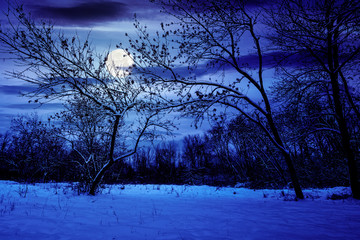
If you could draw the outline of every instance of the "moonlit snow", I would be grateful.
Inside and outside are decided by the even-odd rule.
[[[96,196],[78,195],[74,189],[74,185],[66,183],[58,184],[54,183],[29,185],[6,181],[0,181],[0,240],[29,239],[84,239],[88,240],[99,239],[105,240],[126,239],[180,239],[190,240],[195,239],[306,239],[360,239],[360,202],[351,198],[343,200],[327,200],[333,194],[349,194],[351,189],[342,187],[320,190],[304,190],[306,199],[301,201],[294,201],[294,193],[290,190],[254,190],[242,188],[220,188],[205,186],[138,185],[117,185],[107,186]]]

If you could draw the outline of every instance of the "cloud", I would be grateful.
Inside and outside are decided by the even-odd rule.
[[[278,51],[269,52],[263,53],[263,70],[275,69],[275,68],[280,66],[288,68],[294,68],[307,65],[305,64],[314,64],[316,63],[305,54],[293,55],[288,56],[288,52]],[[200,62],[190,71],[186,64],[177,66],[173,69],[175,73],[179,74],[180,78],[182,77],[186,78],[195,76],[199,79],[204,76],[209,77],[209,75],[216,75],[221,74],[223,70],[232,76],[231,73],[236,71],[232,65],[223,63],[214,64],[214,65],[209,62]],[[237,62],[240,67],[245,70],[253,70],[258,69],[259,65],[259,60],[257,54],[249,54],[247,55],[240,56],[237,58]],[[157,67],[149,67],[148,71],[152,72],[165,78],[173,78],[172,74],[168,71],[164,71],[164,69]],[[139,73],[136,68],[132,71],[134,75]]]
[[[36,89],[32,86],[22,86],[4,85],[0,85],[0,93],[8,95],[20,95],[22,93],[30,92]]]
[[[231,70],[235,68],[232,65],[223,63],[219,63],[218,67],[214,66],[215,67],[208,67],[212,65],[209,61],[208,63],[205,63],[197,65],[197,67],[194,72],[195,75],[200,76],[206,74],[211,74],[216,73],[221,70]],[[237,62],[238,64],[241,68],[250,69],[255,69],[259,67],[259,60],[257,55],[255,54],[247,54],[249,55],[244,55],[237,58]],[[263,54],[263,67],[266,68],[274,68],[277,64],[279,57],[283,55],[282,54],[281,52],[269,52]],[[188,72],[187,67],[179,67],[176,72]]]
[[[235,9],[239,9],[238,7],[245,5],[245,8],[248,10],[257,9],[261,9],[261,7],[266,7],[274,5],[273,1],[263,0],[249,0],[241,1],[237,0],[217,1],[199,0],[195,0],[197,1],[181,1],[177,2],[178,6],[184,7],[192,10],[193,12],[198,13],[200,12],[207,13],[209,12],[209,9],[213,9],[213,6],[221,7],[226,6],[231,6]],[[173,7],[173,4],[166,1],[163,2],[165,2],[166,10],[169,12],[178,12],[180,8],[177,7]],[[160,1],[156,1],[154,2],[158,2]],[[182,10],[179,11],[182,12]]]
[[[132,17],[132,15],[129,11],[129,9],[126,4],[120,2],[108,1],[92,1],[88,2],[82,2],[75,5],[62,6],[54,6],[32,5],[32,11],[35,17],[53,19],[57,24],[66,25],[86,25],[84,26],[94,25],[98,23],[117,20],[128,19]]]
[[[263,68],[268,69],[274,69],[279,66],[286,67],[294,67],[303,66],[307,64],[314,64],[314,61],[308,57],[310,56],[304,53],[300,53],[296,55],[289,54],[288,52],[280,51],[269,51],[262,54],[262,60]],[[259,59],[257,54],[247,54],[249,55],[244,55],[237,58],[237,62],[239,66],[243,68],[256,69],[259,67]],[[205,72],[209,68],[207,64],[203,64],[198,66],[200,73],[201,71]],[[224,69],[226,70],[235,68],[229,64],[224,64],[220,66],[219,65],[219,69]],[[211,71],[219,71],[216,68]]]
[[[63,109],[63,105],[60,103],[47,103],[43,105],[42,105],[35,103],[17,103],[13,104],[9,104],[0,106],[3,108],[8,108],[14,110],[36,110],[58,110],[56,111]]]

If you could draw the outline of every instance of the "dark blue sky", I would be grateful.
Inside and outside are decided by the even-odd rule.
[[[52,19],[56,25],[69,26],[83,26],[87,27],[92,26],[101,25],[105,23],[117,21],[131,21],[134,14],[135,13],[143,19],[148,19],[155,20],[159,14],[159,10],[156,5],[152,4],[147,0],[132,0],[130,1],[124,0],[49,0],[36,1],[30,0],[16,0],[19,2],[24,4],[25,9],[31,12],[34,17]],[[1,5],[2,9],[6,9],[7,4],[7,0],[1,0]]]
[[[91,42],[99,52],[115,49],[115,45],[119,43],[127,44],[127,39],[125,33],[134,33],[133,21],[133,17],[135,13],[142,23],[147,25],[150,32],[153,32],[159,29],[160,22],[169,20],[169,16],[160,13],[159,7],[147,0],[50,0],[35,1],[31,0],[18,0],[23,3],[26,11],[30,12],[34,18],[51,19],[54,25],[63,31],[67,34],[72,35],[75,33],[81,37],[87,35],[91,30]],[[19,80],[6,78],[5,72],[17,67],[10,61],[5,59],[9,56],[5,53],[1,53],[0,58],[1,62],[0,67],[0,132],[3,132],[9,128],[10,121],[14,116],[35,111],[39,113],[40,116],[55,113],[61,105],[59,102],[52,102],[40,107],[34,103],[28,103],[29,99],[25,97],[21,97],[21,92],[29,91],[33,87]],[[242,60],[250,65],[256,61],[253,55],[244,56]],[[7,0],[0,0],[0,6],[2,10],[6,10],[7,6]],[[251,2],[254,6],[258,6],[261,0],[252,0]],[[4,16],[0,14],[0,21],[5,26]],[[206,68],[205,64],[202,70],[200,65],[199,72],[204,72]],[[183,123],[190,125],[191,120],[187,120]],[[265,57],[272,58],[271,54]]]
[[[134,32],[133,21],[134,12],[140,20],[151,27],[159,26],[160,21],[165,20],[158,7],[147,0],[133,0],[129,1],[125,0],[44,0],[40,1],[26,0],[18,1],[24,4],[24,9],[32,14],[33,18],[50,19],[54,25],[62,29],[67,34],[72,35],[75,33],[85,37],[91,30],[91,41],[96,46],[96,50],[100,52],[115,48],[115,45],[121,42],[126,43],[125,32],[129,33]],[[0,133],[9,129],[11,119],[18,114],[24,114],[36,111],[41,116],[51,114],[59,110],[62,105],[59,103],[53,102],[40,107],[34,103],[28,103],[29,99],[26,97],[21,97],[21,93],[31,91],[32,87],[26,83],[15,79],[9,79],[6,75],[6,71],[10,71],[16,67],[12,61],[7,59],[9,55],[5,53],[0,53]],[[7,0],[0,0],[0,10],[6,11],[7,7]],[[0,13],[0,20],[2,27],[6,27],[6,22],[4,14]]]

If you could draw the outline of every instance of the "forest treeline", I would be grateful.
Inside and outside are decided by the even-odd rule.
[[[124,161],[118,161],[112,170],[106,173],[102,183],[145,183],[168,184],[204,184],[218,186],[236,185],[240,183],[244,186],[254,188],[275,188],[292,187],[286,166],[281,160],[281,154],[271,143],[265,134],[255,125],[243,117],[239,116],[229,122],[222,120],[213,123],[213,128],[201,135],[190,135],[185,137],[181,143],[170,141],[142,147],[133,155]],[[11,126],[11,130],[4,134],[0,135],[0,178],[24,182],[32,182],[65,181],[78,182],[79,191],[87,192],[94,177],[107,157],[110,138],[96,134],[99,122],[87,129],[83,128],[83,132],[77,140],[69,141],[64,136],[64,130],[52,124],[51,120],[43,122],[36,114],[13,118]],[[303,187],[318,187],[345,186],[349,185],[346,162],[341,154],[339,135],[331,131],[321,131],[304,134],[301,140],[295,140],[287,143],[293,150],[294,157],[300,180]],[[288,119],[288,114],[278,115],[284,127],[297,121]],[[293,131],[304,130],[304,126],[294,126],[287,130],[289,134]],[[329,118],[318,121],[327,121],[327,124],[333,124],[334,119]],[[359,139],[355,139],[354,144],[359,145]]]

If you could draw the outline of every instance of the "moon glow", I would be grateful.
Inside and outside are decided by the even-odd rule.
[[[112,76],[120,78],[123,78],[129,75],[134,64],[134,62],[131,56],[128,52],[123,49],[117,49],[111,52],[110,52],[105,63],[107,69]]]

